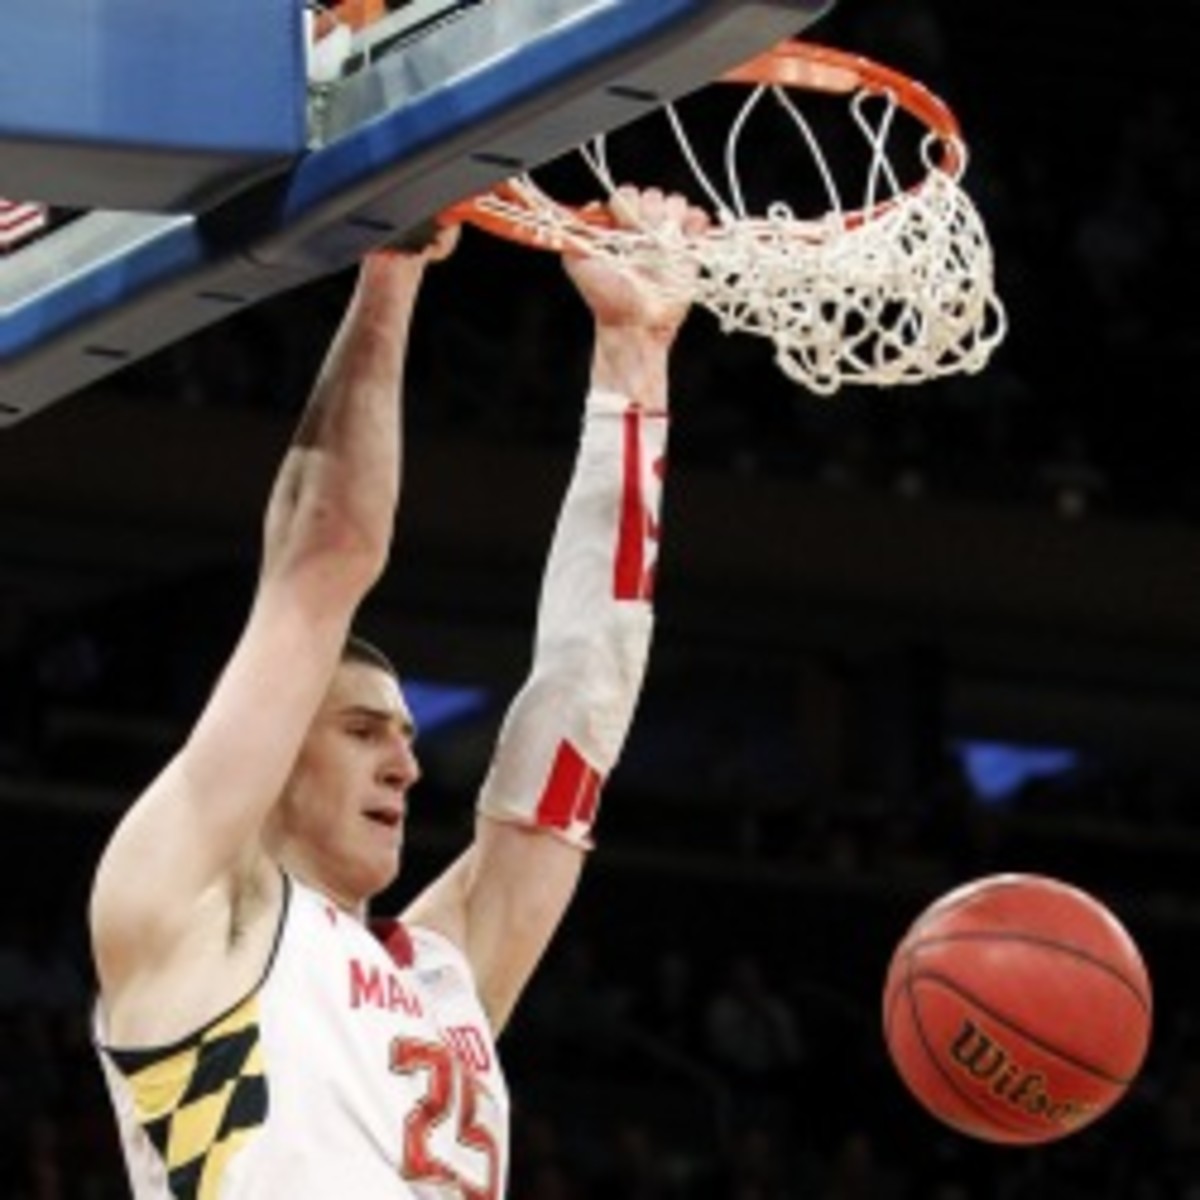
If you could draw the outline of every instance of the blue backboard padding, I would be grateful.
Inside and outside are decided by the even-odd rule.
[[[297,164],[281,216],[285,222],[366,179],[378,180],[381,171],[403,170],[412,157],[426,147],[444,144],[485,117],[495,119],[532,97],[551,94],[556,82],[576,78],[586,68],[601,65],[616,50],[634,45],[651,34],[663,35],[700,9],[716,7],[689,0],[627,0],[594,12],[588,20],[571,23],[519,48],[505,61],[442,90],[434,91],[406,105],[401,111],[387,113],[326,148],[307,156]],[[550,154],[566,151],[570,144],[549,148]]]
[[[80,207],[135,208],[142,211],[178,211],[190,203],[230,193],[239,171],[251,183],[266,162],[279,169],[304,149],[307,128],[302,0],[204,0],[203,4],[147,0],[5,0],[3,67],[0,71],[0,195]],[[133,152],[144,151],[145,171],[139,171]]]
[[[0,137],[138,145],[169,149],[280,154],[300,151],[305,134],[304,56],[301,0],[204,0],[200,3],[178,3],[167,0],[6,0],[4,7],[4,67],[0,74]]]
[[[193,217],[161,218],[161,227],[150,232],[116,257],[94,265],[92,269],[76,274],[67,285],[48,289],[5,312],[0,320],[0,361],[46,339],[96,313],[103,312],[158,281],[188,275],[206,261],[207,253]]]
[[[601,130],[610,130],[649,111],[657,99],[675,98],[801,29],[831,7],[833,0],[600,0],[580,7],[580,16],[489,60],[449,86],[435,86],[402,104],[364,119],[322,147],[302,154],[281,173],[192,220],[168,219],[118,253],[70,261],[63,271],[47,270],[23,296],[0,259],[0,425],[22,419],[46,403],[247,304],[350,265],[368,250],[395,238],[447,206],[513,174],[512,159],[532,168]],[[16,256],[54,253],[54,235]]]

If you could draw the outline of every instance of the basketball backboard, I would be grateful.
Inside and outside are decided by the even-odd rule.
[[[286,20],[287,35],[263,39],[262,106],[271,119],[257,144],[195,148],[194,110],[181,133],[170,126],[162,67],[151,75],[126,68],[132,53],[118,39],[138,39],[141,17],[162,7],[150,0],[96,0],[66,6],[57,37],[34,39],[47,58],[39,75],[50,89],[65,62],[56,55],[75,33],[68,19],[86,20],[102,51],[81,74],[88,88],[110,94],[80,107],[92,127],[74,142],[63,134],[61,104],[48,131],[23,116],[23,92],[1,91],[0,144],[0,196],[83,205],[79,216],[0,260],[0,426],[17,423],[51,403],[175,340],[274,295],[350,265],[369,250],[400,238],[450,205],[567,151],[595,132],[619,128],[806,28],[834,4],[828,0],[389,0],[386,15],[353,33],[336,65],[313,82],[302,20]],[[191,46],[177,47],[176,72],[209,73],[229,57],[228,21],[237,24],[245,0],[200,5],[219,37],[196,30]],[[109,208],[105,192],[129,196],[139,177],[151,184],[143,212]],[[30,190],[90,177],[96,195],[36,196]],[[118,145],[96,137],[95,113],[126,113]],[[255,79],[242,72],[229,105],[255,106]],[[150,142],[138,119],[147,108],[158,113]],[[303,136],[293,145],[296,104],[303,109]],[[306,64],[291,96],[286,88],[298,62]],[[87,170],[69,170],[72,153]],[[103,20],[110,5],[121,20]]]

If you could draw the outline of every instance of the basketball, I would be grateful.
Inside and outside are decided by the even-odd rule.
[[[883,1029],[888,1052],[907,1088],[934,1117],[965,1135],[991,1143],[1031,1146],[1065,1137],[1092,1123],[1118,1103],[1136,1076],[1147,1052],[1151,1028],[1152,1001],[1149,977],[1137,945],[1115,915],[1094,897],[1074,886],[1038,875],[1000,874],[962,885],[927,907],[896,947],[887,973],[883,999]]]

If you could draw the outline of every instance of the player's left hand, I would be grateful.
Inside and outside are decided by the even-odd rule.
[[[461,233],[461,226],[456,224],[446,225],[439,222],[431,240],[419,251],[428,262],[439,262],[449,257],[457,247]]]
[[[373,252],[381,257],[398,257],[424,263],[441,261],[449,257],[457,246],[462,228],[456,224],[444,224],[435,217],[415,227],[403,237],[392,243]]]

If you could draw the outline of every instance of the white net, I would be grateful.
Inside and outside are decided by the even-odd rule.
[[[677,142],[715,217],[711,229],[699,236],[647,228],[621,229],[597,219],[598,206],[576,209],[553,200],[529,175],[513,180],[504,191],[475,201],[489,215],[523,230],[529,240],[553,250],[578,249],[653,272],[662,287],[684,289],[728,331],[769,339],[783,373],[817,394],[830,395],[846,384],[889,386],[918,383],[952,373],[981,371],[1007,331],[1005,310],[995,290],[993,253],[983,220],[959,182],[967,159],[959,141],[948,155],[935,137],[925,139],[922,177],[910,186],[901,184],[887,147],[898,105],[894,96],[860,92],[851,99],[853,118],[870,148],[864,194],[856,207],[846,206],[813,128],[783,85],[766,84],[753,88],[732,125],[724,146],[724,186],[719,188],[701,165],[674,106],[665,109]],[[765,95],[774,97],[807,144],[821,180],[825,212],[817,217],[799,217],[783,199],[769,202],[764,213],[751,213],[744,197],[739,156],[746,123]],[[618,189],[608,162],[607,139],[601,135],[580,150],[582,157],[611,200]]]
[[[821,224],[800,224],[785,213],[722,225],[699,253],[696,300],[715,315],[724,331],[753,333],[771,340],[779,367],[791,378],[820,394],[829,394],[848,382],[886,386],[920,382],[948,373],[981,370],[1005,332],[1004,312],[994,292],[991,251],[984,227],[969,197],[946,175],[936,171],[918,188],[899,197],[872,220],[845,227],[833,215]]]

